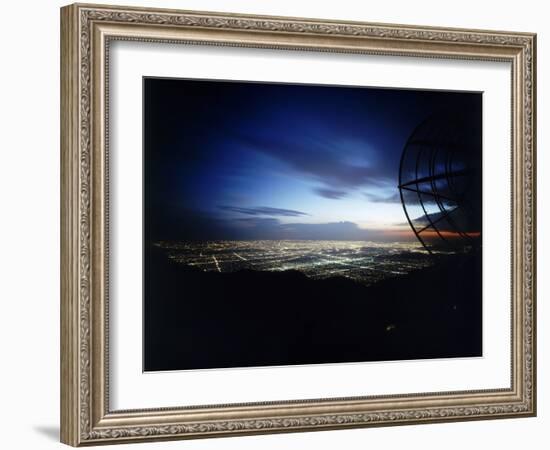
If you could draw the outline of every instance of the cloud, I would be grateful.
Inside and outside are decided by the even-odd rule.
[[[223,205],[218,207],[220,209],[247,215],[258,216],[279,216],[292,217],[307,216],[307,213],[295,210],[267,207],[252,207],[248,208],[244,207],[230,206]]]
[[[404,233],[400,230],[393,234],[387,230],[379,229],[362,229],[356,223],[348,221],[312,224],[306,223],[281,223],[276,219],[251,217],[247,218],[234,219],[228,222],[228,228],[232,228],[232,236],[237,236],[241,239],[308,240],[347,240],[362,241],[377,240],[382,241],[409,240],[415,237],[412,233]]]
[[[357,224],[347,221],[328,223],[319,223],[315,224],[303,223],[281,223],[278,219],[258,217],[241,218],[231,219],[227,221],[227,226],[234,229],[236,234],[246,235],[248,239],[269,239],[282,240],[286,239],[299,240],[367,240],[373,237],[373,232],[369,230],[361,229]]]
[[[430,219],[437,222],[441,218],[443,214],[441,212],[432,213],[427,215],[423,215],[415,218],[411,218],[411,222],[415,229],[420,229],[430,225]],[[405,228],[410,228],[411,224],[408,222],[402,222],[395,224],[396,227]],[[429,215],[429,220],[428,218]]]
[[[378,203],[401,203],[401,199],[399,193],[396,188],[394,193],[393,193],[388,196],[381,195],[377,194],[367,193],[364,194],[366,198],[367,198],[369,202]]]
[[[300,138],[282,137],[275,139],[271,135],[269,139],[259,136],[241,136],[236,137],[240,142],[247,147],[277,160],[303,175],[323,184],[322,191],[315,191],[321,196],[334,199],[342,197],[348,193],[359,188],[372,186],[381,187],[394,182],[396,169],[388,167],[384,164],[373,164],[360,156],[368,153],[368,145],[363,142],[356,143],[352,149],[332,139],[313,139],[301,136]]]
[[[361,229],[357,224],[347,221],[342,222],[325,223],[315,224],[298,223],[286,224],[282,224],[281,227],[288,236],[293,239],[336,240],[367,240],[372,237],[372,231]]]
[[[329,199],[339,199],[345,197],[347,194],[347,192],[341,190],[326,188],[318,188],[314,189],[314,193],[315,192],[322,197]]]
[[[471,217],[468,213],[460,208],[455,208],[451,210],[432,213],[412,219],[413,226],[418,230],[423,229],[432,230],[436,229],[445,232],[456,232],[475,233],[480,231],[480,223],[475,220],[475,217]]]
[[[435,212],[437,213],[432,213],[412,219],[412,222],[415,227],[422,227],[430,225],[430,221],[433,222],[437,223],[441,221],[443,217],[444,213],[442,212]]]

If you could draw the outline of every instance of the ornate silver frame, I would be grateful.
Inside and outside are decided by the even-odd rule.
[[[536,35],[528,33],[439,28],[320,20],[75,4],[61,9],[61,229],[61,441],[74,446],[167,439],[191,438],[466,420],[529,416],[536,415],[535,263],[536,259],[535,134]],[[509,389],[363,397],[200,407],[126,411],[110,411],[108,392],[108,316],[107,225],[108,214],[107,179],[108,148],[107,71],[110,42],[116,39],[317,51],[507,61],[512,67],[512,336],[512,383]]]

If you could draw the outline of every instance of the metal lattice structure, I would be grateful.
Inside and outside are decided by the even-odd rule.
[[[401,157],[399,173],[399,187],[402,204],[409,224],[418,239],[429,252],[440,250],[463,251],[479,248],[481,241],[481,198],[482,194],[481,173],[481,114],[463,112],[462,114],[444,113],[431,116],[419,125],[412,133],[406,143]]]

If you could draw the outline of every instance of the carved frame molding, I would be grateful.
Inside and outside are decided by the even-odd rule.
[[[529,416],[536,414],[535,263],[536,259],[535,162],[535,71],[536,38],[534,34],[332,21],[76,4],[61,9],[61,166],[62,170],[61,329],[61,440],[73,446],[134,441],[330,429],[335,428]],[[114,39],[315,51],[346,52],[438,58],[509,61],[512,67],[512,282],[512,386],[507,389],[297,401],[133,411],[110,411],[108,394],[108,158],[108,71],[109,43]]]

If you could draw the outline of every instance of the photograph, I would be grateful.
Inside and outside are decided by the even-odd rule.
[[[72,446],[82,446],[210,438],[247,436],[253,446],[268,447],[277,437],[256,435],[302,433],[302,443],[317,431],[336,430],[311,447],[348,446],[345,429],[376,428],[367,440],[376,447],[388,446],[397,425],[403,441],[410,445],[413,426],[423,424],[427,436],[415,436],[429,448],[456,444],[463,449],[492,435],[515,448],[521,446],[505,420],[537,416],[537,247],[537,31],[542,29],[541,15],[508,9],[508,23],[487,4],[449,12],[404,5],[381,12],[354,10],[323,11],[293,2],[290,8],[229,8],[224,12],[149,5],[126,6],[74,4],[61,7],[55,42],[59,60],[59,115],[43,114],[49,121],[32,136],[57,130],[50,121],[59,119],[59,171],[23,162],[9,167],[36,167],[59,178],[59,215],[58,358],[39,352],[55,363],[59,382],[59,441]],[[471,440],[447,439],[451,421],[456,427],[479,430]],[[26,200],[20,205],[30,211],[47,203]],[[31,67],[32,87],[43,79]],[[34,236],[37,214],[25,236]],[[17,143],[29,132],[17,132]],[[53,322],[40,313],[40,323]],[[430,444],[429,435],[442,434]]]
[[[277,83],[228,80],[143,77],[143,370],[147,372],[183,370],[482,357],[482,153],[483,92],[406,89],[386,87]]]

